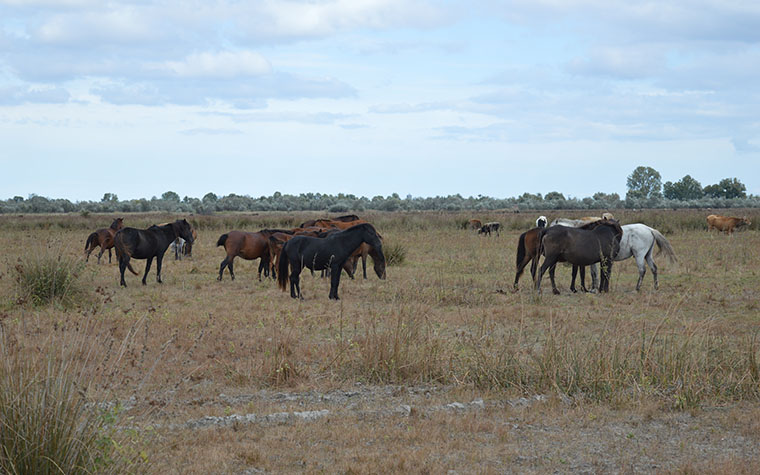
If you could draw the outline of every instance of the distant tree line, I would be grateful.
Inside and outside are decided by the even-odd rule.
[[[210,192],[201,198],[187,197],[181,198],[176,192],[168,191],[157,197],[146,199],[119,200],[116,194],[106,193],[100,201],[86,201],[72,202],[66,199],[52,199],[32,194],[27,198],[16,196],[0,202],[0,214],[47,213],[163,212],[209,214],[228,211],[313,211],[342,212],[372,210],[389,211],[408,211],[441,210],[445,211],[510,209],[515,210],[652,208],[705,208],[760,207],[760,196],[747,195],[745,185],[735,178],[726,178],[716,184],[703,187],[698,181],[687,175],[675,183],[668,181],[662,186],[660,173],[649,167],[636,168],[627,178],[628,192],[623,200],[617,193],[598,192],[586,198],[565,197],[561,192],[553,191],[545,195],[528,193],[515,197],[501,199],[484,196],[464,197],[459,194],[433,197],[400,197],[396,192],[388,196],[360,197],[350,194],[303,193],[298,195],[275,193],[270,196],[255,197],[233,194],[219,196]]]

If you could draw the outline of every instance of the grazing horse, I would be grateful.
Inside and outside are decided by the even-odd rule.
[[[490,236],[492,232],[495,232],[497,236],[499,236],[500,224],[499,222],[490,222],[485,224],[479,229],[478,234],[482,234]]]
[[[743,226],[748,226],[752,223],[746,216],[742,218],[734,217],[729,217],[717,215],[710,215],[706,218],[708,226],[708,232],[715,229],[730,235],[733,233],[735,228],[739,228]]]
[[[349,215],[345,215],[330,219],[331,218],[321,218],[317,219],[309,220],[300,224],[299,227],[302,228],[311,227],[315,226],[317,222],[326,222],[335,221],[346,222],[359,221],[361,220],[357,215],[351,214]]]
[[[100,261],[101,257],[105,250],[108,250],[109,262],[111,264],[111,250],[114,246],[114,236],[119,230],[123,228],[123,218],[116,218],[111,224],[109,228],[102,228],[95,231],[90,234],[87,239],[85,248],[86,258],[86,263],[95,247],[100,247],[100,251],[98,255],[98,264]]]
[[[341,270],[352,253],[364,242],[368,243],[373,249],[374,268],[379,278],[385,279],[385,258],[383,254],[381,241],[374,227],[368,223],[363,223],[343,231],[334,233],[324,238],[318,238],[306,236],[296,236],[285,243],[282,249],[278,266],[278,285],[282,291],[286,290],[288,279],[288,270],[290,265],[290,289],[292,298],[302,298],[300,288],[300,273],[304,267],[314,270],[331,269],[331,286],[329,294],[330,299],[339,299],[338,292]]]
[[[193,243],[193,230],[191,225],[184,219],[160,226],[154,225],[147,229],[123,228],[116,235],[114,239],[117,256],[119,260],[120,278],[120,284],[126,288],[124,273],[127,268],[134,274],[138,275],[129,262],[131,258],[142,259],[147,259],[144,276],[141,283],[146,286],[146,279],[154,256],[157,262],[157,282],[162,284],[161,273],[163,256],[169,246],[178,236],[188,242]]]
[[[564,226],[555,226],[547,228],[541,231],[539,253],[544,254],[545,258],[538,275],[535,285],[536,291],[540,292],[540,285],[544,273],[548,268],[552,284],[553,294],[559,294],[554,277],[555,266],[557,262],[568,262],[576,266],[586,266],[598,262],[602,263],[602,273],[599,288],[600,292],[608,292],[612,266],[612,260],[619,250],[623,232],[621,227],[617,221],[605,219],[593,224],[593,229],[575,228]]]
[[[479,230],[483,225],[481,221],[477,219],[470,219],[467,224],[468,229],[473,230]]]

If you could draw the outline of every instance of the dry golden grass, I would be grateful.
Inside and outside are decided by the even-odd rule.
[[[468,214],[369,214],[388,244],[403,246],[407,253],[404,265],[389,267],[387,281],[341,278],[340,302],[328,301],[329,281],[302,273],[303,302],[292,300],[271,281],[256,281],[258,262],[236,261],[236,280],[215,281],[224,252],[214,245],[219,235],[232,229],[250,230],[298,224],[316,213],[192,217],[199,234],[192,258],[176,262],[168,253],[164,265],[164,284],[155,283],[155,262],[145,287],[137,276],[127,275],[127,289],[118,288],[118,265],[88,263],[80,279],[90,290],[74,308],[20,306],[13,273],[17,260],[47,247],[62,249],[67,258],[81,257],[87,233],[112,219],[104,216],[0,217],[0,326],[13,345],[5,350],[36,357],[70,335],[85,333],[93,341],[91,378],[84,382],[91,397],[126,403],[123,423],[151,444],[145,447],[155,473],[239,473],[247,468],[281,472],[480,472],[671,471],[677,473],[747,469],[759,460],[756,418],[759,409],[760,307],[757,299],[760,235],[754,228],[731,237],[709,233],[698,227],[707,213],[695,211],[615,212],[623,222],[643,222],[666,232],[680,259],[675,265],[660,259],[660,291],[654,291],[648,274],[639,293],[634,291],[637,273],[633,259],[615,264],[609,295],[569,294],[569,267],[557,270],[562,295],[535,295],[525,274],[519,292],[511,293],[517,235],[532,226],[535,216],[489,213],[478,218],[503,222],[502,237],[484,237],[458,227]],[[324,410],[330,414],[311,422],[299,418],[193,430],[184,423],[204,417]],[[141,227],[173,218],[159,215],[126,215],[124,225]],[[463,402],[465,409],[445,408],[453,401]],[[546,395],[544,402],[529,399],[536,394]]]

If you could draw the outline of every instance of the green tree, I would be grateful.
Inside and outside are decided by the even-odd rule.
[[[212,192],[210,192],[203,196],[202,201],[205,204],[214,203],[218,201],[218,196]]]
[[[638,166],[627,178],[627,183],[628,191],[626,195],[626,199],[653,199],[661,197],[661,174],[651,167]]]
[[[106,202],[111,203],[118,202],[118,197],[116,194],[110,193],[104,193],[103,198],[102,197],[101,202]]]
[[[171,191],[167,191],[161,195],[161,199],[165,201],[180,202],[180,196],[175,192]]]
[[[664,197],[668,199],[679,200],[683,201],[697,199],[704,197],[704,192],[700,183],[689,175],[686,175],[680,180],[674,183],[669,181],[664,184]]]
[[[712,197],[720,197],[729,199],[738,198],[746,198],[746,186],[740,182],[737,178],[729,179],[731,178],[725,178],[718,183],[719,184],[705,186],[704,190],[705,194]]]
[[[563,194],[559,192],[555,191],[554,191],[547,193],[544,198],[544,199],[548,201],[555,200],[565,200],[565,198]]]

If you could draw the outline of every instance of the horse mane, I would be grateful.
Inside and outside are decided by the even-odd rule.
[[[295,231],[291,229],[268,228],[267,228],[264,228],[259,231],[260,233],[265,234],[281,233],[293,235]]]
[[[345,215],[337,217],[332,219],[336,221],[348,222],[353,221],[360,220],[361,218],[354,214],[348,214],[350,215]]]

